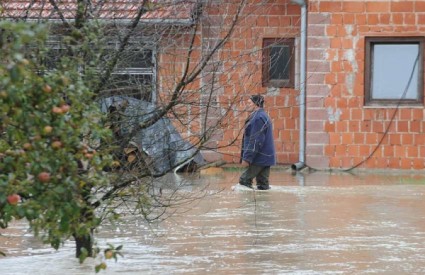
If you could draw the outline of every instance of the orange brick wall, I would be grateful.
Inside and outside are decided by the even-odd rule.
[[[281,164],[293,163],[298,161],[299,140],[299,112],[298,99],[299,91],[295,89],[269,89],[261,86],[262,69],[261,65],[262,57],[261,51],[263,38],[274,38],[299,37],[300,13],[299,6],[289,4],[289,0],[273,1],[265,1],[251,0],[248,4],[241,17],[240,22],[235,29],[234,34],[221,53],[220,60],[224,60],[224,69],[220,84],[223,89],[217,98],[220,104],[226,105],[234,99],[242,100],[252,94],[259,93],[265,95],[265,109],[273,121],[275,143],[277,154],[277,162]],[[218,150],[222,159],[229,163],[239,163],[240,154],[241,132],[247,115],[237,103],[227,118],[227,122],[216,145],[223,148]],[[208,38],[206,28],[203,33],[203,39]],[[229,146],[229,142],[236,138],[236,142]]]
[[[309,1],[308,14],[307,90],[306,161],[309,166],[317,168],[349,168],[365,161],[360,167],[367,168],[423,169],[425,165],[425,135],[424,108],[401,107],[398,111],[394,108],[373,108],[364,106],[364,42],[366,36],[423,36],[425,32],[425,1],[321,1]],[[384,137],[380,146],[378,144],[389,126],[388,134]],[[390,120],[396,110],[395,120],[390,126]]]
[[[179,93],[178,98],[180,103],[173,107],[167,115],[183,138],[195,145],[199,143],[201,128],[200,114],[199,97],[199,91],[201,88],[201,81],[200,77],[196,77],[189,83],[182,88],[178,88],[182,81],[182,77],[188,65],[187,71],[190,72],[199,64],[200,56],[200,36],[191,44],[192,37],[189,32],[189,27],[181,26],[168,32],[161,33],[161,43],[157,50],[157,93],[156,104],[160,106],[164,106],[168,105],[175,93]],[[189,46],[193,48],[189,55]]]
[[[204,157],[211,161],[221,159],[229,163],[238,163],[240,154],[241,132],[247,115],[244,111],[240,101],[252,94],[259,93],[265,95],[265,109],[269,114],[274,124],[275,145],[277,150],[277,161],[281,164],[293,163],[298,161],[299,140],[299,120],[298,89],[269,89],[261,86],[262,72],[262,55],[261,51],[263,38],[299,38],[300,12],[300,7],[293,4],[288,0],[270,1],[256,0],[249,0],[241,16],[232,36],[219,52],[215,55],[214,62],[208,65],[199,76],[193,85],[186,87],[185,96],[198,100],[202,107],[195,114],[192,106],[187,106],[188,113],[193,117],[188,125],[177,125],[184,137],[195,136],[202,126],[207,115],[207,125],[214,127],[215,131],[211,135],[211,141],[206,145],[214,149],[203,151]],[[191,60],[194,66],[199,63],[199,59],[208,52],[210,46],[216,42],[217,36],[223,37],[235,10],[234,4],[241,1],[220,1],[219,7],[212,7],[203,20],[196,41],[195,53]],[[172,40],[180,51],[172,47],[160,52],[158,77],[159,95],[159,101],[166,99],[175,79],[181,74],[186,55],[188,36],[175,36]],[[215,105],[220,106],[220,110],[209,109],[209,113],[205,115],[206,108],[203,104],[209,99]],[[222,25],[224,17],[226,24]],[[179,109],[185,113],[184,108]],[[213,76],[215,81],[210,81]],[[225,119],[219,119],[224,115]],[[169,42],[165,41],[164,46]],[[196,115],[200,116],[193,119]]]

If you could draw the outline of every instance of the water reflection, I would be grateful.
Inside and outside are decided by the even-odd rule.
[[[100,244],[110,243],[119,244],[124,243],[125,256],[116,263],[111,261],[105,274],[194,274],[207,273],[228,274],[357,274],[369,273],[382,274],[417,274],[425,272],[425,224],[424,175],[359,174],[355,175],[340,173],[298,173],[293,175],[288,171],[273,171],[271,177],[275,192],[232,191],[231,187],[238,181],[239,171],[219,171],[215,173],[196,175],[168,175],[162,183],[183,187],[188,192],[194,192],[202,186],[208,186],[209,195],[197,203],[192,204],[164,222],[148,226],[135,217],[129,216],[117,229],[104,226],[98,234]],[[90,260],[80,266],[73,258],[73,242],[68,242],[60,252],[54,252],[35,241],[26,234],[25,223],[15,223],[13,227],[1,233],[0,240],[0,249],[9,253],[10,257],[0,259],[0,274],[91,274],[94,262]]]

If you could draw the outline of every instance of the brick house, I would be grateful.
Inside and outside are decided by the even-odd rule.
[[[305,111],[305,164],[311,167],[321,169],[349,169],[355,167],[381,169],[423,169],[425,165],[425,139],[423,69],[424,57],[425,1],[317,1],[311,0],[304,3],[305,14],[301,14],[301,8],[294,3],[303,5],[303,1],[282,1],[263,16],[259,15],[254,36],[262,37],[263,42],[269,38],[294,37],[297,50],[296,62],[300,61],[300,37],[306,34]],[[299,117],[300,81],[295,80],[294,89],[285,87],[274,90],[269,87],[260,87],[255,91],[266,94],[269,113],[274,121],[276,142],[279,163],[294,163],[304,156],[298,153],[303,141],[299,138],[301,121]],[[307,22],[306,32],[301,31],[301,16],[306,16]],[[300,66],[295,65],[295,77],[300,74]]]
[[[306,119],[306,161],[309,166],[321,168],[349,168],[359,165],[363,168],[423,169],[425,156],[423,68],[424,59],[425,1],[309,1],[308,5],[307,58]]]
[[[348,169],[353,167],[386,169],[423,169],[425,153],[423,78],[425,15],[425,1],[364,1],[284,0],[272,1],[250,0],[239,17],[241,24],[236,25],[233,33],[219,54],[221,70],[214,72],[218,80],[217,102],[225,106],[233,97],[256,93],[266,95],[266,109],[273,120],[278,164],[293,164],[296,169],[305,165],[320,169]],[[227,140],[238,139],[244,120],[240,113],[236,110],[229,115],[231,123],[222,128],[214,138],[213,146],[221,149],[203,152],[211,160],[222,159],[230,163],[239,163],[239,143],[228,144]],[[213,5],[206,12],[210,20],[202,22],[198,31],[199,48],[197,54],[201,57],[207,45],[212,42],[222,26],[213,19],[233,12],[231,5],[232,1],[212,1]],[[156,57],[157,67],[149,72],[159,94],[164,93],[170,66],[174,67],[185,60],[175,59],[178,46],[173,54],[165,53]],[[199,80],[188,88],[195,92],[210,75],[201,74]],[[190,18],[190,12],[176,19],[183,28]],[[185,44],[183,34],[179,43]],[[8,1],[18,3],[22,8],[22,1]],[[130,10],[123,8],[121,14]]]

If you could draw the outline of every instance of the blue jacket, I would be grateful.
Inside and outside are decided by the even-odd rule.
[[[275,155],[275,150],[273,136],[273,127],[270,119],[264,110],[261,108],[251,114],[246,124],[242,142],[242,151],[241,153],[242,159],[252,164],[260,166],[271,166],[276,164]]]

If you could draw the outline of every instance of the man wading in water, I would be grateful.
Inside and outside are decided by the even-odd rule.
[[[264,101],[264,97],[260,95],[252,95],[247,101],[247,111],[250,111],[251,113],[245,123],[245,128],[242,141],[241,156],[241,162],[244,166],[244,170],[241,175],[238,183],[252,189],[252,182],[254,178],[256,178],[257,190],[266,190],[270,189],[269,179],[270,171],[270,167],[276,163],[275,158],[275,150],[273,136],[273,129],[271,120],[263,109]]]

